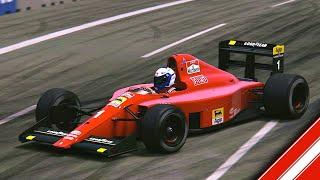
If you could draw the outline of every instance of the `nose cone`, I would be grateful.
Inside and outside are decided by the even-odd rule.
[[[64,137],[59,140],[52,145],[58,148],[68,149],[72,147],[71,146],[79,141],[79,137],[82,133],[78,130],[75,130],[71,132]]]
[[[67,149],[71,148],[71,147],[74,143],[73,141],[63,138],[61,138],[61,139],[54,143],[53,146],[59,148]]]

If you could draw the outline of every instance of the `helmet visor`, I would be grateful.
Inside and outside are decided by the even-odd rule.
[[[154,82],[155,86],[165,86],[165,85],[167,82],[167,76],[166,75],[162,75],[164,76],[154,77]]]

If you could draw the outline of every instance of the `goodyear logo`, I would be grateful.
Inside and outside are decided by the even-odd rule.
[[[244,46],[258,47],[263,48],[265,48],[269,45],[265,43],[253,42],[246,42],[245,41]]]
[[[273,55],[284,54],[284,45],[276,45],[273,49]]]

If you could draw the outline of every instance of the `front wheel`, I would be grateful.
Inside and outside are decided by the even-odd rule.
[[[183,112],[177,108],[171,105],[156,105],[148,110],[145,115],[140,124],[140,132],[141,138],[148,150],[153,152],[168,153],[172,153],[178,151],[184,144],[186,140],[188,131],[188,126],[186,122],[185,116]]]
[[[288,74],[275,74],[270,77],[266,83],[264,90],[264,106],[267,113],[274,116],[278,116],[284,118],[298,118],[302,116],[308,108],[309,100],[309,88],[308,84],[304,78],[300,75]]]
[[[37,104],[35,113],[36,117],[36,121],[38,122],[46,118],[47,120],[46,126],[50,127],[53,125],[59,129],[68,131],[74,129],[78,124],[80,118],[76,109],[80,109],[80,101],[78,97],[73,93],[64,89],[57,88],[53,88],[45,92],[40,98]],[[75,108],[67,108],[67,106],[73,107]]]

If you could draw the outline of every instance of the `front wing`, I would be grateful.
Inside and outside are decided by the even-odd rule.
[[[92,136],[86,139],[79,143],[75,144],[70,148],[74,149],[78,149],[83,150],[90,153],[100,154],[109,157],[118,155],[126,153],[137,150],[137,138],[135,134],[122,138],[107,139],[102,137],[96,137]],[[52,128],[44,127],[45,121],[46,120],[42,120],[24,132],[19,136],[19,141],[23,143],[28,142],[36,142],[44,144],[52,145],[60,139],[67,135],[69,133],[64,131],[59,130],[55,130]]]

